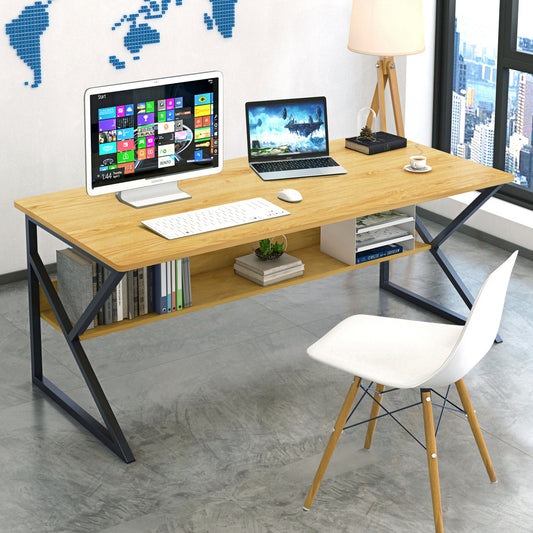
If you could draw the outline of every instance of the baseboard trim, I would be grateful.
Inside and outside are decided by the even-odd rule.
[[[4,274],[0,274],[0,285],[2,285],[22,281],[27,281],[27,269],[23,269],[25,270],[21,270],[9,273]],[[47,272],[51,275],[55,275],[57,272],[56,263],[45,266]]]
[[[466,225],[459,227],[459,231],[469,236],[511,252],[519,249],[519,255],[530,260],[533,260],[533,251],[490,234],[471,227]],[[417,207],[417,214],[424,218],[442,225],[444,226],[451,222],[451,219],[421,207]]]

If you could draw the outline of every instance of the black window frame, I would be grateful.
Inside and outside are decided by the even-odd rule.
[[[494,143],[494,154],[493,167],[505,171],[505,154],[506,146],[509,80],[509,71],[514,70],[533,74],[533,55],[517,50],[517,31],[519,0],[500,0],[498,40]],[[433,112],[432,144],[434,148],[450,152],[453,76],[455,29],[456,0],[436,0],[435,58],[434,77]],[[533,191],[513,184],[507,184],[502,187],[497,196],[502,199],[529,209],[533,209]]]

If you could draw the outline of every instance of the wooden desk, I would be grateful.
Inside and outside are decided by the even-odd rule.
[[[469,191],[484,189],[478,199],[434,239],[418,219],[416,227],[423,242],[418,242],[413,250],[394,256],[399,257],[427,250],[432,253],[467,304],[471,306],[473,298],[442,253],[439,246],[503,184],[513,180],[511,175],[411,142],[405,148],[377,155],[367,156],[344,148],[344,139],[331,142],[332,156],[349,171],[346,175],[285,181],[264,182],[252,172],[244,158],[227,161],[221,174],[182,182],[182,188],[192,195],[192,199],[137,210],[118,202],[113,194],[89,198],[83,188],[53,193],[17,200],[14,205],[26,215],[30,305],[30,318],[33,382],[128,463],[135,460],[81,345],[81,340],[230,301],[375,263],[350,266],[320,252],[320,226],[386,210],[408,206]],[[183,257],[191,257],[193,307],[165,315],[152,314],[84,331],[126,271]],[[76,325],[71,325],[38,253],[37,225],[114,271]],[[141,225],[142,220],[250,198],[262,197],[291,211],[289,216],[170,241],[158,236]],[[105,428],[45,377],[42,367],[40,315],[64,334],[105,422]],[[290,252],[301,258],[305,265],[305,276],[263,288],[233,274],[234,258],[251,252],[253,242],[282,234],[288,235]],[[464,318],[395,285],[389,280],[388,259],[381,259],[380,286],[457,322]],[[414,154],[426,155],[433,170],[425,174],[415,174],[404,171],[403,167]],[[276,193],[287,185],[302,192],[303,202],[296,204],[287,204],[277,199]],[[39,286],[46,297],[40,295]]]

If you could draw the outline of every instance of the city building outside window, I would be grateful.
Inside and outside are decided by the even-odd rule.
[[[533,209],[533,23],[533,0],[437,0],[437,13],[434,128],[433,133],[433,145],[461,157],[513,173],[515,185],[502,188],[503,196]]]

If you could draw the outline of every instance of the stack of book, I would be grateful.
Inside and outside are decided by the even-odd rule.
[[[297,258],[285,253],[276,259],[263,261],[259,259],[254,253],[235,259],[234,269],[235,273],[262,286],[268,286],[275,283],[303,275],[304,269],[304,265],[301,260]]]
[[[372,140],[363,139],[359,136],[348,138],[345,139],[345,147],[369,155],[370,155],[405,147],[407,142],[406,138],[385,132],[379,131],[374,134],[374,139]]]
[[[90,327],[117,322],[154,312],[161,314],[173,312],[192,305],[189,260],[184,258],[127,272],[98,313]],[[109,271],[77,250],[69,248],[57,251],[57,278],[58,294],[71,321],[75,323],[92,300],[108,275]]]

